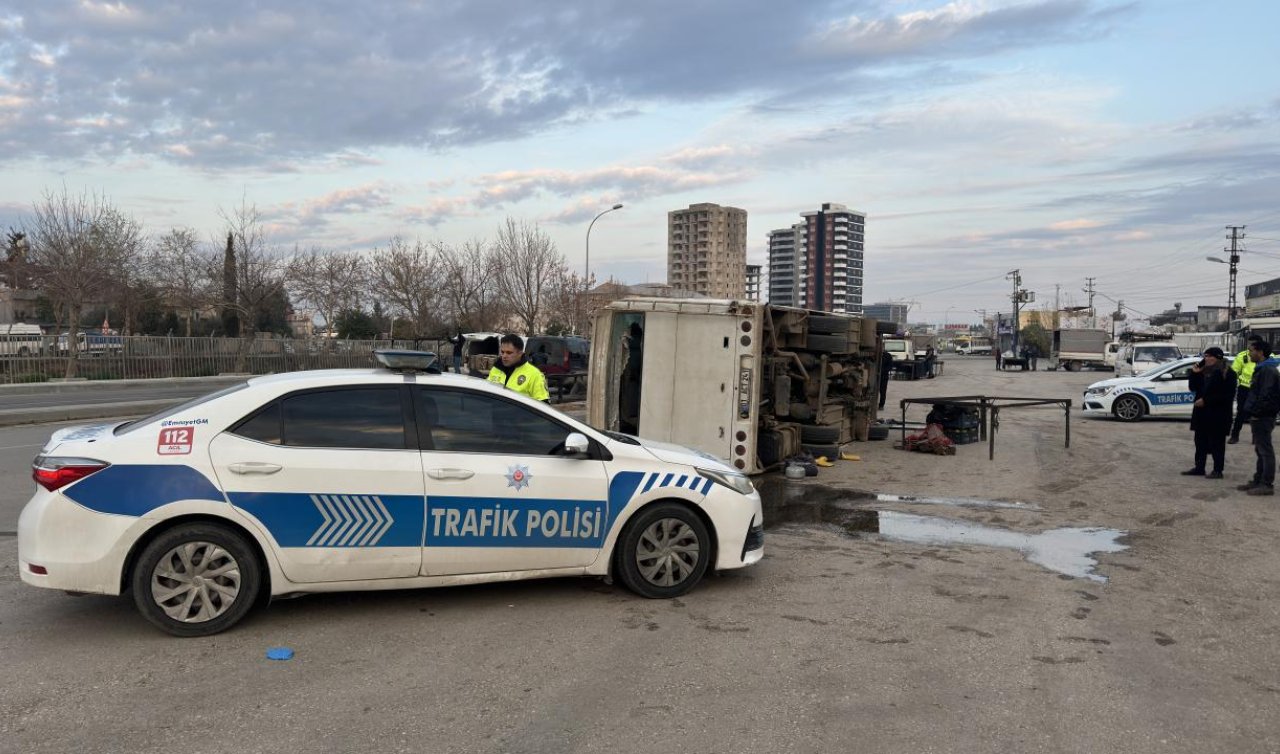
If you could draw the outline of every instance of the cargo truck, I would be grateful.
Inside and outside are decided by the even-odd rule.
[[[1053,332],[1053,339],[1047,368],[1052,371],[1061,367],[1067,371],[1079,371],[1085,368],[1106,368],[1108,364],[1108,346],[1112,338],[1108,331],[1099,329],[1060,329]]]
[[[630,297],[609,304],[595,314],[588,388],[588,422],[601,430],[694,448],[752,475],[779,466],[787,457],[806,450],[817,455],[837,456],[840,444],[868,438],[877,410],[880,347],[876,319],[741,301]]]

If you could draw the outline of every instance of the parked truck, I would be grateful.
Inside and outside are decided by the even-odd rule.
[[[1112,339],[1108,331],[1100,329],[1060,329],[1053,332],[1053,338],[1048,361],[1048,369],[1052,371],[1061,367],[1067,371],[1079,371],[1086,368],[1106,368],[1108,363],[1108,345]]]
[[[588,422],[604,430],[684,445],[723,460],[746,473],[761,473],[803,450],[830,456],[838,453],[841,443],[867,439],[877,409],[879,344],[876,319],[740,301],[630,297],[610,304],[595,315],[588,392]]]

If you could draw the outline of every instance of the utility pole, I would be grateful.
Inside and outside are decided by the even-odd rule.
[[[1229,261],[1229,272],[1230,282],[1228,316],[1228,326],[1230,326],[1230,321],[1235,319],[1237,315],[1237,277],[1238,263],[1240,259],[1238,242],[1245,237],[1242,232],[1246,226],[1225,226],[1231,233],[1227,237],[1231,242],[1231,249],[1223,249],[1230,252]]]
[[[1088,302],[1089,314],[1091,318],[1096,317],[1096,313],[1094,309],[1094,297],[1096,292],[1095,289],[1094,282],[1096,278],[1092,277],[1086,277],[1086,286],[1083,290],[1088,296]]]
[[[1055,309],[1052,318],[1052,325],[1051,329],[1055,330],[1059,329],[1060,325],[1061,302],[1060,297],[1060,284],[1055,283]]]
[[[1019,269],[1015,269],[1006,275],[1006,278],[1013,281],[1013,292],[1011,297],[1013,305],[1012,338],[1012,350],[1016,359],[1018,352],[1021,304],[1035,302],[1035,297],[1034,293],[1021,288],[1022,280]]]
[[[1012,352],[1015,358],[1018,354],[1019,295],[1019,289],[1021,282],[1020,269],[1015,269],[1006,275],[1006,279],[1012,280],[1013,286],[1013,290],[1011,298],[1013,313],[1013,318],[1011,327],[1012,331]]]

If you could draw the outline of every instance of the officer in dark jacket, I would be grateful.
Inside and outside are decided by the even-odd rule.
[[[1263,341],[1251,341],[1248,346],[1248,357],[1255,365],[1250,391],[1244,409],[1248,416],[1257,458],[1255,475],[1251,481],[1237,488],[1251,495],[1267,496],[1274,495],[1274,488],[1276,461],[1272,440],[1272,434],[1280,408],[1280,374],[1277,370],[1280,359],[1268,358],[1272,345]]]
[[[1191,368],[1188,380],[1188,387],[1195,395],[1191,424],[1195,442],[1195,466],[1181,474],[1192,476],[1206,476],[1205,463],[1210,455],[1213,460],[1213,469],[1206,477],[1213,479],[1222,479],[1226,440],[1231,428],[1232,418],[1232,405],[1235,394],[1236,375],[1226,364],[1223,350],[1212,346],[1204,352],[1202,361]]]

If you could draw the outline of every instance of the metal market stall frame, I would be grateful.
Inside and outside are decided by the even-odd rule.
[[[957,396],[951,397],[909,398],[899,400],[902,416],[901,432],[903,445],[906,445],[906,417],[908,404],[917,404],[933,406],[941,404],[949,404],[978,409],[980,416],[979,423],[980,439],[988,442],[990,460],[994,460],[995,436],[999,427],[999,416],[1001,409],[1022,408],[1045,406],[1059,406],[1063,409],[1064,421],[1064,447],[1070,448],[1070,415],[1072,404],[1072,399],[1062,399],[978,396]]]

